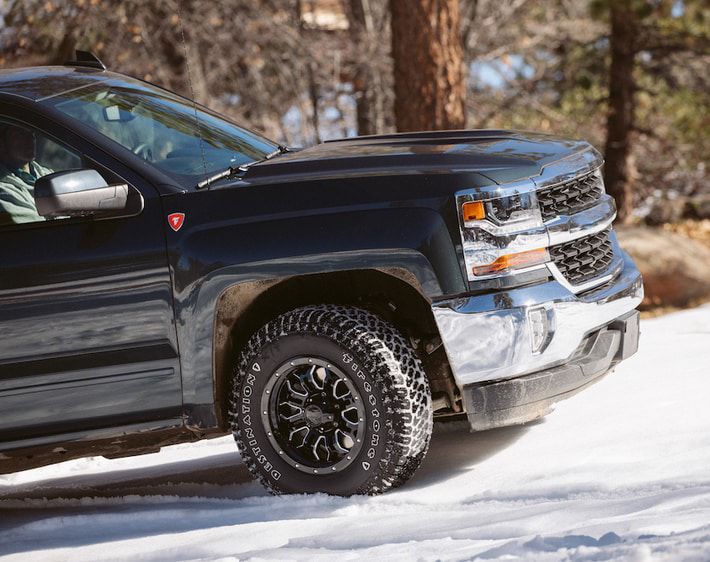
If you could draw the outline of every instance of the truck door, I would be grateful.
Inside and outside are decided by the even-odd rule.
[[[125,167],[74,136],[9,105],[0,105],[0,413],[0,450],[77,438],[97,430],[108,436],[129,429],[168,427],[181,424],[182,397],[171,288],[159,196],[155,189]],[[91,218],[41,219],[27,206],[26,190],[38,175],[75,168],[94,168],[110,183],[129,183],[141,193],[144,209],[132,216],[95,220]]]

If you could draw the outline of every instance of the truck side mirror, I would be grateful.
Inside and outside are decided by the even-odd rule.
[[[55,172],[37,179],[34,187],[35,193],[35,201],[38,213],[45,217],[88,216],[100,213],[113,212],[126,209],[128,202],[129,186],[125,184],[109,185],[97,171],[92,169]]]

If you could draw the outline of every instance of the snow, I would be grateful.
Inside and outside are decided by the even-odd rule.
[[[438,424],[427,460],[413,480],[402,489],[378,497],[268,496],[250,478],[229,437],[166,448],[160,453],[125,459],[88,458],[0,477],[0,557],[4,561],[111,560],[439,560],[710,561],[710,304],[700,308],[642,322],[641,351],[599,383],[559,405],[545,420],[530,425],[470,434],[462,424]]]

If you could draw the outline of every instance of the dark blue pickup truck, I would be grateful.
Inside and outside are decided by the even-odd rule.
[[[166,445],[233,433],[243,459],[255,477],[274,492],[376,493],[402,484],[417,469],[428,449],[433,419],[459,416],[475,430],[528,422],[547,413],[552,405],[596,380],[636,350],[642,282],[634,263],[619,247],[612,226],[616,208],[602,185],[600,154],[585,142],[501,130],[470,130],[372,136],[328,142],[302,150],[285,148],[169,91],[107,70],[87,58],[66,66],[0,71],[0,472],[6,473],[83,456],[117,457],[152,452]]]

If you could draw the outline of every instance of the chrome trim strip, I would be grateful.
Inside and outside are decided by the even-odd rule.
[[[614,200],[611,196],[604,194],[595,205],[573,215],[562,215],[545,223],[548,233],[549,245],[553,246],[600,232],[611,226],[616,216],[616,209]]]
[[[486,275],[477,275],[473,278],[472,282],[484,281],[488,280],[506,278],[506,277],[520,275],[542,269],[549,269],[549,264],[552,262],[546,262],[523,268],[510,270],[498,273]]]
[[[564,276],[554,262],[549,262],[547,265],[550,272],[555,280],[571,292],[576,294],[581,293],[606,283],[615,277],[619,272],[623,265],[623,259],[615,254],[615,259],[607,270],[607,273],[579,285],[572,285]]]
[[[570,155],[561,160],[553,162],[543,167],[540,175],[532,178],[532,180],[535,184],[537,189],[549,187],[572,180],[600,168],[603,163],[603,159],[600,153],[590,145],[587,145],[585,150],[580,151]]]
[[[557,187],[569,183],[578,179],[592,174],[596,177],[601,181],[603,188],[603,176],[602,171],[600,166],[590,172],[589,170],[585,171],[584,167],[578,174],[574,174],[570,177],[566,177],[562,180],[554,183],[547,183],[543,185],[537,187],[537,191],[543,191],[556,188]]]
[[[469,221],[464,223],[466,229],[472,230],[475,229],[480,229],[494,236],[501,237],[514,238],[520,236],[527,236],[538,233],[545,234],[545,227],[539,222],[539,212],[537,224],[534,219],[529,219],[516,223],[510,224],[508,228],[483,220]],[[511,229],[515,226],[515,230]]]
[[[531,179],[502,184],[496,184],[480,187],[461,190],[454,193],[459,209],[463,203],[469,201],[481,201],[513,196],[536,191],[538,189],[535,182]]]

